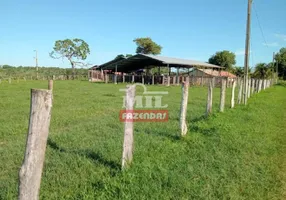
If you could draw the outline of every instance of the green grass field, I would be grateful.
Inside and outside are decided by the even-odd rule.
[[[41,185],[40,198],[45,199],[282,199],[285,194],[286,132],[286,87],[276,86],[251,97],[247,106],[240,105],[230,110],[230,89],[227,90],[226,109],[224,113],[218,113],[219,103],[219,89],[214,89],[214,114],[208,118],[204,118],[207,94],[207,88],[195,87],[190,88],[187,118],[189,130],[185,138],[179,138],[179,116],[181,93],[180,87],[148,86],[151,91],[168,91],[169,95],[163,98],[163,103],[168,104],[169,116],[169,121],[164,123],[136,123],[134,128],[135,142],[134,158],[132,167],[124,172],[120,170],[122,152],[123,134],[123,125],[118,119],[124,93],[118,91],[125,85],[102,84],[90,83],[86,81],[55,81],[54,86],[54,98],[50,131]],[[7,84],[1,83],[0,89],[0,199],[17,199],[18,172],[23,160],[28,125],[30,104],[30,88],[47,88],[47,81],[27,81],[27,82]],[[139,89],[136,94],[141,94]]]

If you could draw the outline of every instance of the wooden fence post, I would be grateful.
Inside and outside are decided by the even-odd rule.
[[[53,90],[53,80],[48,80],[48,88],[49,90]]]
[[[260,92],[262,88],[262,79],[259,79],[259,85],[258,92]]]
[[[136,82],[135,81],[135,78],[133,74],[132,76],[132,83]]]
[[[142,75],[142,84],[144,84],[144,75]]]
[[[188,76],[184,78],[186,79],[185,80],[188,84],[190,87],[190,77]]]
[[[173,76],[172,84],[175,85],[176,83],[176,76]]]
[[[153,74],[152,76],[152,85],[156,84],[155,83],[155,78]]]
[[[52,80],[55,80],[56,79],[54,74],[52,77]]]
[[[123,78],[123,83],[125,83],[125,75],[123,74],[122,80]]]
[[[251,95],[255,94],[254,93],[255,85],[255,79],[252,79],[252,84],[251,91]]]
[[[213,80],[212,78],[209,82],[208,93],[207,101],[206,112],[206,116],[208,116],[212,111],[212,106],[213,90]]]
[[[107,84],[109,80],[108,81],[109,77],[108,74],[105,74],[105,83]]]
[[[256,79],[256,85],[255,89],[256,93],[259,93],[259,79]]]
[[[181,136],[185,136],[187,132],[186,117],[187,111],[188,97],[188,93],[189,83],[187,82],[183,82],[182,85],[182,96],[181,101],[180,118],[180,122]]]
[[[232,85],[231,101],[231,108],[234,108],[235,102],[235,91],[236,85],[236,81],[235,79]]]
[[[167,79],[167,86],[170,86],[170,76],[168,74]]]
[[[223,112],[224,110],[225,104],[225,100],[226,84],[226,79],[222,77],[221,79],[221,83],[220,98],[220,112]]]
[[[240,104],[241,104],[242,100],[243,87],[244,83],[242,77],[240,80],[239,87],[238,98],[237,103]]]
[[[29,128],[27,138],[25,154],[23,163],[21,168],[19,172],[19,187],[18,200],[39,200],[39,193],[41,178],[45,155],[47,141],[49,130],[51,114],[52,102],[52,90],[31,89],[31,104],[30,115]]]
[[[133,134],[133,119],[128,119],[128,122],[126,119],[124,126],[124,139],[123,146],[122,165],[122,169],[126,168],[127,167],[132,163],[133,153],[133,143],[134,139]],[[133,116],[133,109],[135,94],[135,85],[131,86],[127,85],[126,89],[125,108],[127,113],[131,113]]]

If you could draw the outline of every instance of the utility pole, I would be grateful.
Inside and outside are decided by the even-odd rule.
[[[36,60],[36,78],[38,81],[38,57],[37,50],[33,50],[36,52],[35,62]]]
[[[248,4],[247,19],[246,35],[245,52],[244,69],[244,80],[243,97],[243,102],[246,106],[247,102],[247,96],[248,82],[248,78],[249,60],[249,54],[250,32],[251,26],[250,28],[251,22],[251,12],[252,0],[248,0]]]

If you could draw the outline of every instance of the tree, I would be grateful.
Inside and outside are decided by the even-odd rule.
[[[281,48],[277,54],[275,56],[275,61],[276,59],[275,67],[277,63],[278,66],[278,76],[284,78],[282,79],[286,80],[286,48]]]
[[[122,54],[117,55],[114,59],[124,58],[128,58],[134,55],[131,54],[122,55],[124,54]]]
[[[243,67],[233,67],[231,71],[231,72],[237,76],[242,77],[244,73],[244,71]]]
[[[235,53],[225,50],[224,51],[216,52],[216,54],[211,56],[208,61],[209,63],[223,67],[225,67],[226,70],[229,71],[232,69],[233,65],[237,64],[236,63]]]
[[[85,41],[81,39],[76,38],[74,39],[57,40],[55,43],[55,47],[54,45],[53,50],[50,54],[51,57],[55,59],[66,58],[70,63],[72,67],[73,78],[74,78],[76,65],[80,65],[82,66],[87,65],[82,62],[81,61],[86,59],[88,55],[90,52],[89,46]]]
[[[133,40],[136,44],[137,46],[136,53],[150,54],[157,55],[161,53],[162,47],[153,41],[150,37],[145,37],[147,38],[137,38]]]
[[[272,69],[270,65],[270,64],[263,63],[259,63],[255,66],[255,70],[253,74],[253,77],[262,79],[269,78],[271,77],[272,73],[271,69],[272,71]]]

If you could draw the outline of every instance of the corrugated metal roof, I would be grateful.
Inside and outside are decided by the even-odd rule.
[[[141,55],[154,59],[158,60],[166,64],[180,65],[191,66],[198,66],[212,68],[224,68],[216,65],[215,65],[199,61],[192,60],[186,59],[182,59],[169,57],[153,55],[141,54]]]
[[[110,61],[99,66],[100,69],[103,69],[116,71],[127,72],[134,71],[140,69],[142,69],[149,66],[165,66],[165,67],[169,65],[169,67],[190,68],[196,67],[205,68],[224,68],[219,66],[203,62],[192,60],[183,59],[168,57],[151,55],[143,54],[136,54],[136,55],[126,58],[119,60],[113,59],[115,60]]]

